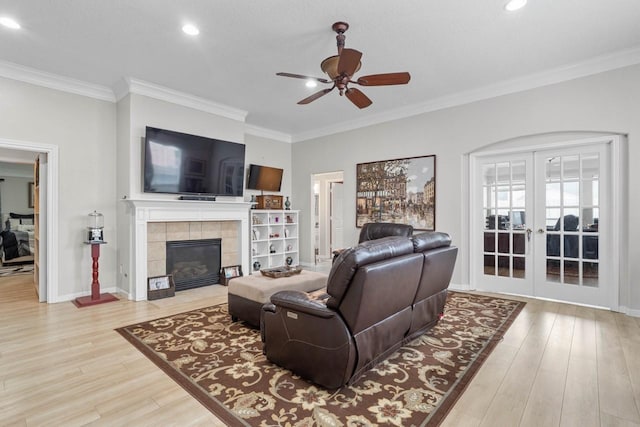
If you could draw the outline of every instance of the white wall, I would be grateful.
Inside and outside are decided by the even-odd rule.
[[[558,132],[589,131],[628,134],[629,183],[637,182],[640,178],[640,168],[634,168],[635,161],[640,159],[640,66],[633,66],[554,85],[438,111],[294,144],[292,160],[294,166],[293,197],[305,206],[310,206],[310,174],[344,169],[345,217],[345,242],[355,241],[358,231],[355,226],[355,171],[357,163],[397,158],[436,154],[436,229],[451,233],[455,245],[462,241],[463,177],[463,155],[493,143],[522,136]],[[640,313],[640,287],[637,283],[629,284],[627,277],[640,277],[640,264],[634,263],[622,272],[621,304]],[[307,243],[311,240],[309,218],[303,215],[301,229],[301,257],[303,262],[312,262],[313,258]],[[628,260],[640,260],[640,229],[627,227],[629,234]],[[631,190],[629,194],[628,215],[632,220],[635,213],[640,212],[640,192]],[[462,256],[457,264],[453,282],[462,285],[463,271],[468,268],[466,258]]]
[[[84,244],[86,221],[87,215],[95,209],[105,215],[105,236],[109,243],[102,248],[100,260],[100,281],[103,289],[115,288],[116,277],[115,272],[116,251],[115,230],[116,219],[115,204],[115,107],[113,103],[50,89],[0,77],[0,138],[11,140],[54,145],[59,147],[59,206],[58,219],[59,241],[55,243],[60,261],[58,280],[59,295],[55,299],[69,299],[90,293],[91,275],[91,260],[89,246]]]

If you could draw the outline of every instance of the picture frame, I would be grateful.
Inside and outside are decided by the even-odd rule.
[[[421,156],[363,163],[356,164],[356,227],[362,227],[365,223],[374,222],[388,222],[412,225],[415,230],[435,231],[436,196],[436,155]]]
[[[28,208],[34,208],[35,204],[35,193],[34,182],[29,182],[28,185]]]
[[[169,297],[173,297],[175,294],[175,284],[172,275],[165,275],[161,276],[148,277],[147,298],[148,300],[152,300]]]
[[[230,280],[234,278],[243,276],[242,267],[241,265],[233,265],[229,266],[222,266],[220,274],[220,284],[227,286]]]

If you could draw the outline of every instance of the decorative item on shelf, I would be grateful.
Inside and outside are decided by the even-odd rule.
[[[279,223],[279,218],[277,215],[275,218],[274,216],[274,221],[275,223]]]
[[[242,267],[241,265],[234,265],[230,266],[225,266],[221,268],[220,275],[220,283],[225,286],[228,286],[230,280],[234,278],[243,276]]]
[[[293,247],[293,246],[289,244],[289,245],[286,246],[286,250],[288,251],[292,251]]]
[[[286,223],[289,223],[290,224],[294,222],[292,217],[289,215],[287,215],[286,218]]]
[[[261,263],[259,261],[255,261],[253,264],[253,271],[259,271],[261,267]]]
[[[253,228],[252,233],[253,240],[260,240],[260,234],[259,230]]]
[[[252,220],[254,224],[254,225],[258,225],[262,224],[262,221],[258,215],[254,215],[252,216]]]
[[[291,203],[289,199],[289,196],[286,196],[286,199],[284,203],[285,209],[286,210],[290,210],[291,206]]]
[[[287,266],[291,266],[293,262],[293,258],[291,256],[287,256],[285,261],[286,261]]]
[[[272,243],[269,247],[269,250],[271,254],[276,253],[276,250],[274,245]]]
[[[285,229],[284,232],[285,238],[288,238],[290,234],[290,233],[289,229]]]
[[[256,202],[257,204],[256,200],[255,195],[251,195],[250,203],[252,204],[251,207],[251,209],[256,209]]]
[[[73,302],[78,308],[115,301],[119,299],[110,293],[100,293],[99,272],[99,267],[100,245],[105,244],[103,231],[104,227],[104,216],[100,213],[94,210],[89,216],[87,226],[87,239],[84,243],[91,245],[92,269],[91,295],[76,298]]]
[[[257,248],[254,246],[252,246],[252,255],[255,256],[258,254]]]

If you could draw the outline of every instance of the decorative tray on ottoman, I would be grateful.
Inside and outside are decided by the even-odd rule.
[[[298,266],[294,267],[286,266],[280,266],[282,267],[277,267],[265,269],[261,269],[260,272],[265,276],[273,278],[287,277],[298,274],[303,270]]]

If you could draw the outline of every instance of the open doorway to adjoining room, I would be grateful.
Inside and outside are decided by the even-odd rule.
[[[54,225],[57,221],[57,176],[58,148],[52,145],[0,139],[0,160],[6,164],[26,164],[32,170],[32,176],[24,190],[26,194],[26,204],[24,208],[14,209],[9,206],[1,207],[3,215],[2,229],[6,229],[6,219],[12,211],[17,217],[12,223],[19,224],[15,229],[28,237],[25,244],[33,253],[32,271],[29,272],[39,302],[57,302],[57,254],[51,249],[57,233]],[[33,231],[28,231],[31,225]],[[4,208],[10,208],[11,212]]]
[[[332,258],[332,251],[343,247],[343,223],[343,185],[344,175],[343,171],[312,174],[311,178],[312,192],[312,238],[312,254],[314,254],[314,262],[317,267],[329,266]]]

